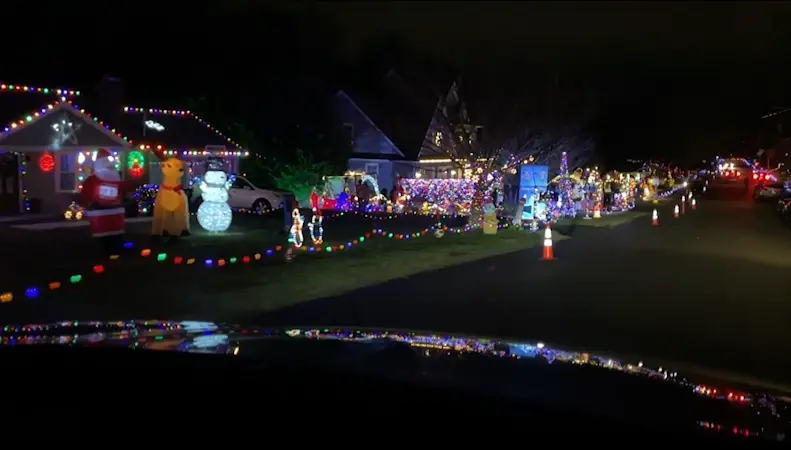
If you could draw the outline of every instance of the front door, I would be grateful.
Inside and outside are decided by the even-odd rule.
[[[0,153],[0,215],[11,215],[20,213],[19,202],[19,180],[18,159],[16,154],[7,153]]]

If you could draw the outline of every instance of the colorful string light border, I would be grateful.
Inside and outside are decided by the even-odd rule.
[[[177,256],[170,257],[166,252],[155,253],[149,248],[142,249],[137,255],[144,258],[149,258],[154,256],[153,260],[162,263],[170,262],[174,265],[193,265],[208,268],[232,266],[240,263],[245,264],[270,258],[288,248],[288,245],[279,245],[261,252],[257,252],[244,255],[219,258],[208,258]],[[336,253],[345,251],[365,242],[373,236],[378,236],[398,240],[410,240],[425,236],[430,232],[438,229],[442,229],[451,234],[459,234],[477,229],[478,225],[467,225],[463,227],[448,227],[438,224],[413,233],[395,233],[382,229],[376,229],[344,244],[323,246],[301,246],[301,252],[309,254]],[[85,278],[85,274],[72,274],[66,281],[51,281],[42,288],[38,286],[32,286],[25,289],[23,296],[27,299],[35,299],[40,297],[43,292],[60,290],[64,285],[81,283]],[[10,303],[17,297],[12,291],[0,292],[0,303]],[[106,263],[94,265],[91,269],[91,275],[102,275],[107,269]],[[110,262],[119,260],[121,255],[112,255],[108,258]],[[128,250],[134,248],[134,243],[128,242],[123,245]],[[497,228],[508,228],[508,224],[503,224]]]

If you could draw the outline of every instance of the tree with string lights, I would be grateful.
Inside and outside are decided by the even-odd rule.
[[[520,85],[504,87],[505,83],[463,83],[457,79],[448,94],[440,97],[422,148],[430,148],[434,154],[446,157],[467,177],[475,180],[476,186],[471,211],[471,220],[477,221],[487,197],[502,181],[504,177],[513,177],[521,164],[533,164],[559,167],[563,154],[568,167],[578,167],[592,158],[595,141],[586,133],[586,129],[598,112],[596,99],[583,90],[563,89],[557,79],[548,89],[520,89]]]

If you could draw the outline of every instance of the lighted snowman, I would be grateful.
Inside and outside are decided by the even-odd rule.
[[[212,159],[207,162],[207,169],[201,181],[200,186],[201,196],[203,201],[198,209],[197,216],[199,224],[206,230],[212,232],[221,232],[228,229],[232,221],[232,211],[228,203],[228,194],[229,182],[220,160]]]

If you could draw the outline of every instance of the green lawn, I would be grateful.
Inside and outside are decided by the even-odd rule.
[[[270,234],[264,229],[247,240],[233,232],[215,237],[198,235],[171,245],[153,246],[147,256],[140,256],[140,245],[118,259],[107,261],[82,262],[56,276],[45,266],[35,278],[15,286],[0,286],[0,292],[13,291],[15,303],[23,299],[27,286],[38,286],[42,293],[42,301],[81,302],[98,292],[109,290],[117,292],[115,301],[146,310],[164,309],[163,299],[172,298],[174,302],[186,304],[213,304],[229,313],[262,312],[328,296],[336,295],[388,281],[502,254],[532,248],[538,258],[543,234],[511,229],[500,230],[496,236],[485,236],[480,229],[458,233],[447,232],[439,239],[430,231],[420,234],[426,227],[412,221],[389,221],[378,223],[356,219],[328,221],[325,227],[325,241],[323,246],[298,250],[293,261],[285,263],[286,236]],[[281,250],[266,254],[259,246],[282,244]],[[101,273],[92,273],[92,264],[102,263],[107,269]],[[83,278],[77,285],[69,283],[70,274],[81,274]],[[63,287],[49,292],[48,282],[60,281]],[[204,259],[214,259],[213,268],[206,267]],[[554,241],[567,238],[555,231]],[[261,252],[260,260],[254,260],[256,251]]]
[[[226,306],[239,311],[252,311],[261,312],[285,307],[318,298],[340,294],[364,287],[425,272],[524,249],[536,247],[536,258],[543,234],[512,230],[502,230],[495,236],[486,236],[479,230],[458,234],[447,234],[439,239],[430,233],[417,239],[398,240],[375,236],[341,254],[327,253],[308,255],[301,252],[292,263],[267,267],[266,272],[252,279],[247,271],[239,271],[237,276],[226,276],[207,279],[203,291],[209,294],[228,293],[231,288],[236,288],[233,293],[222,296]],[[553,240],[559,240],[567,238],[556,232]],[[237,288],[244,282],[248,287],[241,290]]]
[[[568,226],[574,224],[578,226],[584,226],[608,228],[616,227],[640,218],[647,217],[649,213],[636,211],[628,211],[604,215],[599,219],[586,219],[579,217],[571,219],[562,219],[557,222],[557,225],[562,226]]]

